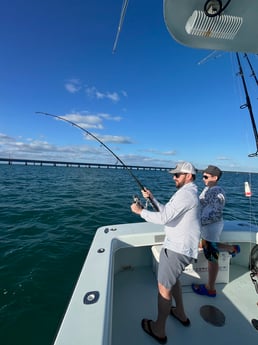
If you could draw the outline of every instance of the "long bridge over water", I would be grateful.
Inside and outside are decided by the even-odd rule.
[[[15,164],[32,165],[37,165],[41,166],[45,165],[52,166],[58,166],[75,167],[98,168],[104,168],[123,169],[146,170],[160,170],[164,171],[172,169],[170,168],[164,167],[142,166],[128,165],[124,166],[120,164],[95,163],[77,162],[69,162],[65,161],[49,160],[27,159],[4,158],[0,158],[0,163],[5,163],[9,165]]]

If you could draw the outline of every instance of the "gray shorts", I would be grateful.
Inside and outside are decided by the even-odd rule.
[[[176,281],[180,276],[184,270],[186,266],[190,264],[194,259],[185,255],[174,252],[168,249],[162,248],[160,254],[158,272],[158,282],[163,285],[166,289],[171,290],[171,288],[175,285]]]

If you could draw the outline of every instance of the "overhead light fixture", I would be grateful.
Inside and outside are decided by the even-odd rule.
[[[233,40],[240,28],[243,22],[243,18],[235,16],[227,15],[219,15],[212,17],[206,15],[204,11],[195,10],[189,18],[186,23],[185,28],[186,32],[190,35],[200,36],[209,38],[224,39]]]

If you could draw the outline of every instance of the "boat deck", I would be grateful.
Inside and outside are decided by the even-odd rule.
[[[183,286],[183,295],[186,313],[191,322],[191,326],[187,328],[182,325],[175,319],[171,317],[168,318],[166,327],[168,340],[167,344],[189,344],[193,345],[207,342],[211,345],[216,344],[224,345],[233,344],[239,344],[258,345],[258,331],[251,325],[251,319],[258,318],[258,298],[248,272],[246,268],[238,265],[230,264],[230,282],[227,284],[216,284],[217,296],[213,298],[205,296],[200,296],[192,292],[191,286]],[[157,288],[156,277],[152,270],[152,266],[126,266],[123,270],[116,273],[114,283],[114,296],[112,330],[112,345],[131,344],[158,344],[157,341],[146,334],[141,327],[141,318],[155,319],[157,312]],[[211,305],[220,309],[225,316],[225,324],[220,327],[215,326],[205,321],[200,314],[200,308],[205,305]]]
[[[99,228],[90,249],[55,340],[55,345],[83,345],[87,344],[98,345],[134,345],[157,344],[156,340],[147,335],[141,328],[141,322],[142,318],[155,319],[157,312],[157,285],[155,272],[156,264],[153,254],[153,246],[158,246],[164,242],[164,232],[162,226],[144,222],[113,225]],[[243,344],[258,345],[258,332],[251,323],[251,319],[258,319],[258,296],[249,275],[248,264],[252,246],[258,243],[258,227],[239,221],[225,222],[225,228],[223,234],[223,241],[230,243],[237,243],[241,245],[241,252],[226,265],[226,270],[222,269],[222,283],[216,285],[218,295],[214,298],[196,295],[191,289],[192,275],[188,281],[184,281],[183,294],[186,313],[191,322],[191,326],[186,328],[175,319],[170,316],[167,321],[166,329],[168,338],[168,344],[179,345],[198,345],[203,342],[213,345]],[[208,305],[216,307],[225,315],[225,324],[219,328],[205,321],[200,314],[200,308]],[[199,255],[197,263],[203,267]],[[205,278],[200,276],[197,281]]]

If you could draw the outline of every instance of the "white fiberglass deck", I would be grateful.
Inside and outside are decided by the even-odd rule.
[[[82,270],[55,341],[54,345],[107,345],[134,344],[138,345],[157,344],[155,340],[143,332],[141,325],[142,318],[155,318],[157,311],[157,290],[156,277],[153,271],[153,259],[151,247],[163,243],[164,237],[163,226],[142,222],[138,223],[113,225],[99,228],[96,233]],[[233,259],[229,270],[230,282],[226,284],[217,284],[217,297],[213,298],[197,295],[192,292],[190,284],[183,287],[183,295],[187,314],[191,321],[191,325],[188,329],[170,316],[167,322],[167,328],[168,344],[193,345],[203,342],[213,345],[227,345],[228,343],[252,345],[258,345],[258,331],[251,325],[251,319],[258,319],[258,296],[249,276],[248,265],[250,252],[253,245],[258,242],[258,227],[243,221],[226,221],[222,237],[222,241],[240,244],[241,252]],[[226,317],[225,325],[221,327],[215,327],[203,320],[199,312],[202,305],[213,305],[220,309]]]
[[[217,284],[217,296],[214,298],[203,296],[199,296],[192,292],[191,286],[183,286],[183,293],[186,312],[191,322],[191,327],[183,327],[177,320],[170,316],[167,322],[167,328],[168,344],[188,344],[193,345],[202,343],[226,345],[231,344],[239,344],[258,345],[258,331],[254,329],[251,323],[251,319],[258,318],[258,298],[248,272],[243,267],[236,265],[231,265],[230,270],[230,284]],[[115,277],[114,288],[113,320],[112,333],[112,345],[131,344],[159,344],[144,332],[141,327],[141,318],[155,319],[157,311],[157,289],[155,276],[150,266],[144,267],[125,267],[124,271],[118,272]],[[203,320],[200,314],[200,307],[204,305],[210,305],[215,306],[223,312],[226,318],[225,325],[221,327],[217,327],[210,324]]]

